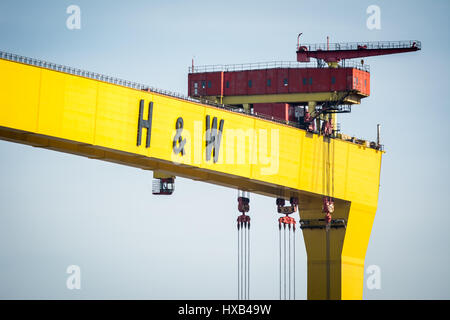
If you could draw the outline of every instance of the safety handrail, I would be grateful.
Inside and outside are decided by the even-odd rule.
[[[416,48],[421,51],[421,42],[417,40],[404,40],[402,41],[380,41],[358,42],[336,43],[331,43],[303,44],[299,44],[299,48],[306,47],[308,51],[319,51],[317,50],[328,51],[357,50],[364,49],[395,49]]]
[[[2,51],[0,51],[0,59],[7,60],[39,67],[83,77],[97,80],[127,87],[140,90],[149,90],[153,92],[193,102],[198,102],[198,100],[178,93],[167,90],[156,88],[151,86],[106,75],[71,67],[42,60],[23,56]]]
[[[270,61],[268,62],[249,63],[235,64],[224,64],[208,65],[189,67],[187,71],[190,73],[223,72],[243,71],[252,70],[272,69],[279,68],[322,68],[317,62],[313,62],[305,63],[294,61]],[[346,61],[345,65],[339,65],[342,67],[350,68],[354,68],[365,71],[370,72],[370,68],[369,65],[349,60],[350,61]]]

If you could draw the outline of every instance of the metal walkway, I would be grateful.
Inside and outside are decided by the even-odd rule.
[[[310,58],[320,59],[328,63],[333,62],[335,63],[345,59],[350,59],[382,55],[410,52],[421,50],[421,42],[417,40],[409,40],[407,41],[384,41],[337,43],[304,44],[297,43],[297,61],[304,63],[306,62],[310,62]]]

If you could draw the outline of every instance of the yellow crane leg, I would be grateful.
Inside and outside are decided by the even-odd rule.
[[[355,203],[336,199],[333,219],[345,219],[347,228],[331,228],[327,232],[325,228],[303,228],[303,235],[307,253],[307,299],[362,299],[364,278],[364,260],[375,215],[376,207],[370,207]],[[310,199],[302,199],[299,208],[301,220],[315,220],[323,218],[322,207],[322,199],[318,197],[310,197]]]

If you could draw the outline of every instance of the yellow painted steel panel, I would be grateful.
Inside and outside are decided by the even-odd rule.
[[[300,147],[301,136],[303,132],[293,128],[281,125],[279,141],[279,170],[277,174],[277,184],[297,189],[299,185],[298,180],[299,173]]]
[[[207,161],[204,156],[201,166],[201,168],[217,171],[224,173],[232,173],[236,175],[250,178],[251,170],[251,160],[254,154],[250,152],[250,141],[253,140],[253,131],[255,119],[247,116],[243,116],[216,108],[205,108],[205,116],[217,117],[217,125],[219,128],[220,120],[224,120],[222,142],[219,153],[219,157],[217,163],[213,161]],[[207,154],[205,149],[204,155]]]
[[[346,176],[347,168],[347,161],[348,149],[351,143],[343,143],[345,144],[338,143],[334,143],[334,150],[331,156],[333,165],[332,168],[332,177],[335,182],[340,180],[339,188],[334,187],[334,194],[331,196],[341,199],[345,199],[346,182],[347,174]]]
[[[11,127],[22,130],[29,131],[36,131],[39,99],[41,70],[35,67],[7,61],[0,59],[0,68],[1,72],[0,81],[0,97],[2,105],[0,109],[0,126]]]
[[[348,157],[347,184],[347,190],[346,199],[357,199],[357,202],[363,203],[367,205],[376,206],[378,200],[379,176],[381,161],[381,151],[378,155],[375,150],[358,145],[351,144],[347,158]]]
[[[97,108],[95,127],[94,144],[103,147],[141,155],[149,156],[149,151],[148,149],[137,146],[137,127],[139,111],[138,104],[140,99],[144,99],[145,103],[144,114],[144,119],[147,118],[148,103],[151,101],[152,97],[151,93],[133,90],[123,87],[102,82],[97,82],[92,80],[88,80],[94,85],[98,85]],[[142,141],[145,145],[145,134],[146,130],[143,130],[143,136]]]
[[[152,137],[150,151],[152,157],[169,161],[175,165],[184,164],[199,167],[202,162],[202,154],[203,146],[202,142],[197,140],[203,136],[204,120],[204,109],[199,105],[191,103],[187,109],[184,101],[154,94],[153,99],[154,105],[152,129]],[[173,149],[173,143],[176,133],[176,122],[180,116],[183,120],[183,129],[181,132],[181,138],[186,141],[184,148],[184,155],[176,154]],[[200,151],[194,152],[197,147]]]
[[[97,100],[97,83],[90,81],[85,78],[74,76],[67,77],[65,74],[55,71],[42,69],[38,128],[38,132],[45,135],[61,137],[65,139],[78,141],[83,143],[94,144],[95,117]]]
[[[253,165],[252,172],[252,179],[264,181],[292,188],[298,188],[298,176],[299,168],[298,163],[300,155],[300,146],[301,136],[297,130],[283,125],[257,120],[255,122],[255,131],[257,134],[257,148],[256,153],[257,159],[257,163]]]

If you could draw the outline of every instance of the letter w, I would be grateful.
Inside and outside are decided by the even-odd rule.
[[[224,123],[224,119],[220,120],[219,129],[217,129],[217,117],[214,117],[210,127],[210,117],[208,114],[206,117],[206,159],[208,162],[211,158],[211,152],[213,155],[213,160],[215,164],[218,161],[221,141]]]

